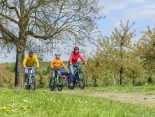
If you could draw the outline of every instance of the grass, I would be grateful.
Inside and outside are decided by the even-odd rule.
[[[48,91],[48,89],[32,91],[8,89],[1,88],[0,90],[1,94],[0,99],[0,116],[2,117],[6,116],[9,117],[32,117],[30,116],[37,117],[88,117],[154,117],[155,115],[155,108],[151,107],[147,107],[140,105],[136,105],[127,103],[123,103],[109,100],[102,98],[93,97],[76,95],[64,94],[63,91],[61,92],[56,91],[52,92]],[[91,89],[86,89],[87,92]]]
[[[88,87],[88,90],[89,88],[91,92],[101,92],[102,91],[111,92],[126,93],[134,93],[146,95],[155,95],[155,85],[148,85],[144,86],[109,86],[102,88],[104,87],[96,87],[94,88]]]

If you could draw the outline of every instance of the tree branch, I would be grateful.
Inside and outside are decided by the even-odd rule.
[[[18,21],[17,21],[14,19],[8,16],[1,13],[0,12],[0,16],[4,17],[4,18],[8,19],[13,22],[17,24],[19,24]]]
[[[3,33],[9,37],[11,38],[9,39],[15,40],[13,41],[18,40],[16,36],[6,29],[5,29],[1,23],[0,24],[0,32]]]
[[[3,8],[5,6],[9,9],[13,9],[16,13],[17,17],[20,18],[19,12],[18,11],[16,7],[10,6],[8,5],[8,1],[6,0],[3,2],[2,1],[3,5]]]

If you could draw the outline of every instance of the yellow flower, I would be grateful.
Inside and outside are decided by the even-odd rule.
[[[9,108],[8,110],[7,108],[6,112],[10,112]]]
[[[2,107],[4,110],[8,108],[4,106],[5,107]]]
[[[2,108],[1,106],[0,110],[4,109]]]
[[[28,110],[28,108],[23,108],[24,110]]]

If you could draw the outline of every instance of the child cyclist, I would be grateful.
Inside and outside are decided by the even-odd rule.
[[[55,57],[51,62],[50,64],[52,69],[51,82],[50,82],[52,86],[53,84],[55,79],[55,75],[56,71],[58,71],[61,66],[65,68],[67,68],[64,64],[62,60],[60,58],[60,54],[58,51],[55,55]]]
[[[74,71],[74,67],[77,67],[79,68],[76,68],[79,69],[82,67],[78,66],[80,67],[77,66],[77,61],[79,57],[86,65],[86,61],[82,56],[79,51],[79,47],[77,45],[76,47],[75,45],[74,50],[70,55],[69,61],[69,65],[68,66],[71,74],[70,79],[70,86],[73,86],[74,77],[75,77]],[[78,79],[75,79],[76,82],[78,82]]]

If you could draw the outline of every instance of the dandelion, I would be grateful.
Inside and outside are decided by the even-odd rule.
[[[6,112],[10,112],[9,108],[8,110],[7,108]]]
[[[7,107],[3,106],[5,107],[2,107],[3,110],[7,109]]]
[[[18,107],[17,109],[12,110],[13,112],[18,111]]]
[[[28,110],[28,106],[23,106],[24,111],[25,110]]]
[[[23,108],[24,110],[28,110],[28,108]]]
[[[27,101],[29,100],[24,100],[25,103],[29,102]]]

